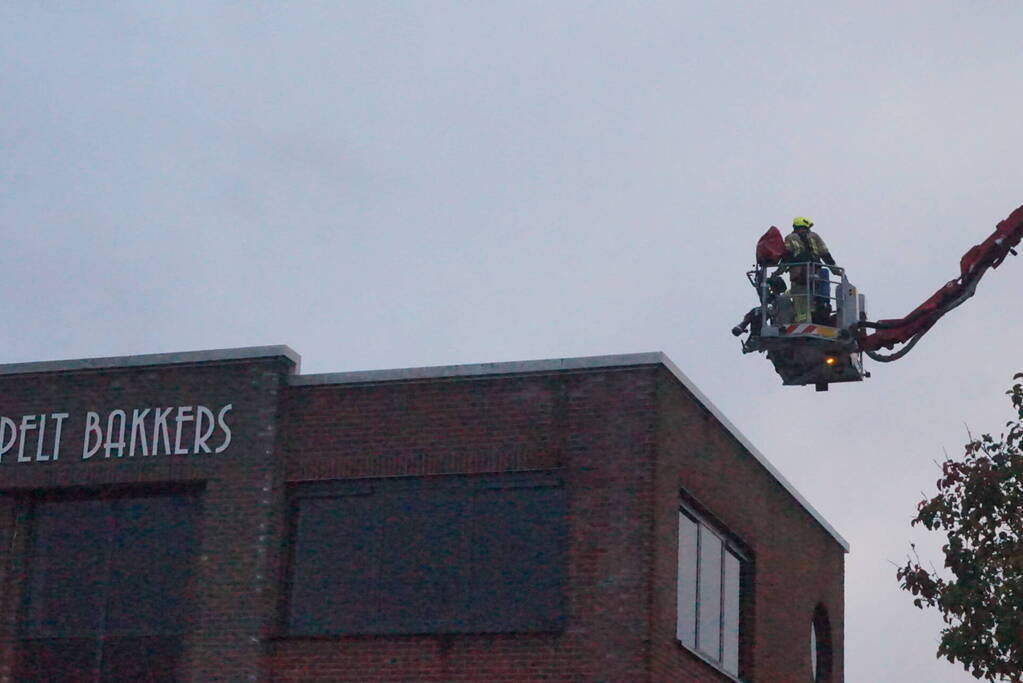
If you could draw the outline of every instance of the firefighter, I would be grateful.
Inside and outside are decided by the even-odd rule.
[[[827,269],[820,268],[814,264],[822,263],[829,265],[836,274],[842,274],[842,269],[834,266],[835,261],[822,238],[811,230],[813,223],[808,217],[796,216],[792,224],[793,230],[785,239],[786,255],[782,267],[790,272],[791,290],[795,312],[795,320],[798,324],[811,322],[811,309],[807,292],[808,285],[812,284],[817,305],[812,308],[817,312],[817,322],[825,322],[830,313],[830,285],[828,279],[830,274]]]

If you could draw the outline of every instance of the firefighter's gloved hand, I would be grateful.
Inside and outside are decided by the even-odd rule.
[[[844,268],[836,266],[831,266],[830,268],[832,272],[836,275],[840,276],[844,275]]]

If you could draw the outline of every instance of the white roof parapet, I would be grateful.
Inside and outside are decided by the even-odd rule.
[[[289,385],[296,386],[411,381],[423,380],[548,372],[659,364],[666,358],[662,352],[568,358],[422,367],[301,375],[289,377]]]
[[[152,366],[205,363],[275,357],[282,357],[294,364],[297,372],[300,365],[300,355],[286,345],[272,345],[182,352],[49,361],[0,364],[0,376],[26,374],[104,370]]]
[[[466,378],[471,377],[580,370],[648,365],[662,365],[678,379],[683,385],[811,516],[849,553],[850,545],[750,441],[728,419],[664,353],[654,352],[541,360],[423,367],[289,376],[288,381],[290,386],[308,386]]]

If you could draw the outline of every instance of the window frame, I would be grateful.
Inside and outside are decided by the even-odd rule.
[[[676,625],[675,640],[685,650],[734,681],[741,681],[746,673],[747,659],[743,644],[752,622],[749,612],[753,570],[753,554],[721,523],[682,490],[676,513],[677,558],[676,563]],[[718,600],[716,607],[718,630],[716,655],[708,652],[700,646],[701,612],[701,590],[703,583],[703,539],[709,533],[720,545],[717,568]],[[696,544],[695,548],[696,556],[692,563],[696,568],[696,577],[687,591],[695,600],[684,612],[682,603],[683,577],[683,519],[695,527]],[[728,604],[734,605],[735,616],[734,671],[726,661]],[[738,593],[728,600],[727,569],[729,556],[738,564],[734,583]],[[687,616],[692,616],[691,643],[683,639],[683,619]]]

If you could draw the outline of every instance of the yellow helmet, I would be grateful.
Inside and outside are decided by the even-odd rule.
[[[801,216],[798,216],[793,219],[792,228],[810,228],[813,226],[813,222],[809,218]]]

